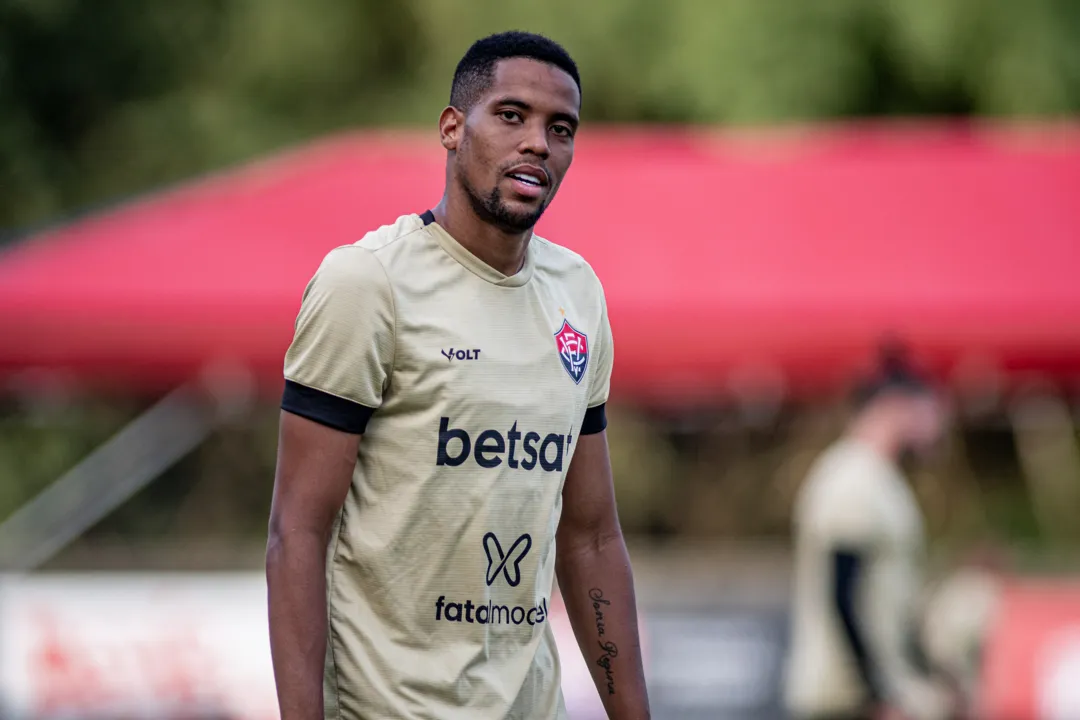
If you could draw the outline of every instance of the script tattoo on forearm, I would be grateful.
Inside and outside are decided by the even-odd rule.
[[[595,663],[604,670],[608,694],[615,695],[615,684],[612,666],[612,660],[618,656],[618,649],[615,643],[605,639],[605,629],[604,606],[610,606],[610,601],[603,596],[603,591],[598,588],[594,588],[589,591],[589,596],[592,602],[598,636],[598,643],[602,653]]]

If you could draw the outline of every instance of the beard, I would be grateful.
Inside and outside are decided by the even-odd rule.
[[[501,195],[498,186],[493,187],[491,191],[484,195],[477,191],[463,174],[458,172],[459,180],[467,195],[472,209],[480,219],[504,232],[512,234],[522,233],[532,229],[542,216],[546,208],[546,202],[534,210],[523,212],[512,211]]]

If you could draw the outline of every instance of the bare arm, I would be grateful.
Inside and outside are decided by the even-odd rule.
[[[638,632],[636,603],[630,562],[617,516],[606,432],[580,436],[564,486],[562,516],[557,536],[557,577],[572,628],[609,716],[615,720],[642,720],[650,717]]]
[[[266,561],[271,649],[282,720],[323,720],[323,677],[327,630],[327,613],[325,575],[326,551],[332,527],[350,486],[360,436],[332,429],[288,412],[281,412],[278,457],[269,527]]]

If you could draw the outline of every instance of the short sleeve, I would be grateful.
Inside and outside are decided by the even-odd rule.
[[[331,251],[325,258],[306,288],[295,324],[294,336],[284,362],[285,391],[282,402],[282,409],[346,432],[363,433],[372,414],[382,404],[383,394],[391,376],[395,346],[395,316],[392,292],[387,274],[379,260],[368,249],[357,246],[344,246]]]
[[[826,532],[833,546],[863,552],[869,552],[880,546],[882,542],[883,524],[880,518],[875,517],[874,513],[861,510],[855,506],[849,504],[837,508],[835,512],[831,514],[831,523],[827,528]]]
[[[874,551],[881,545],[887,523],[878,510],[873,491],[875,478],[868,475],[874,468],[845,454],[838,456],[835,452],[816,464],[808,476],[796,508],[796,521],[800,530],[815,538],[818,545],[854,552],[865,553]]]
[[[614,356],[613,339],[608,317],[606,299],[601,287],[601,312],[599,326],[590,352],[596,352],[591,362],[595,363],[589,385],[588,407],[581,430],[582,434],[598,433],[606,428],[606,405],[610,390],[610,381]]]
[[[833,497],[827,508],[821,508],[821,533],[827,538],[833,547],[862,552],[872,552],[883,544],[886,522],[877,510],[872,497],[867,497],[867,490],[848,483],[849,492]]]

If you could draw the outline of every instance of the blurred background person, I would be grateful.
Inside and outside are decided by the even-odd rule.
[[[856,393],[855,413],[843,436],[827,449],[814,464],[796,499],[793,534],[795,543],[791,639],[786,698],[789,711],[797,718],[815,719],[883,716],[927,720],[951,716],[951,694],[941,682],[928,676],[912,648],[918,630],[915,613],[921,587],[921,569],[925,548],[923,516],[902,467],[909,458],[930,453],[942,436],[948,411],[940,394],[898,353],[888,350],[878,370]]]

